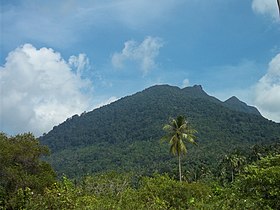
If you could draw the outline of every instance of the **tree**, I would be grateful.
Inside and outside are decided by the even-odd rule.
[[[182,180],[181,161],[181,157],[182,155],[187,153],[187,148],[184,141],[187,141],[193,144],[196,144],[195,139],[195,133],[197,133],[196,129],[191,129],[188,122],[186,121],[185,117],[180,115],[176,119],[172,118],[170,120],[169,124],[167,124],[163,126],[163,130],[167,133],[166,135],[162,137],[161,141],[165,141],[169,142],[170,146],[170,151],[173,155],[177,155],[178,157],[179,177],[181,183]]]
[[[231,182],[235,181],[234,180],[234,175],[240,173],[241,169],[244,165],[246,163],[246,159],[245,157],[241,155],[236,152],[229,155],[225,155],[224,160],[223,158],[222,164],[224,164],[224,169],[229,168],[231,176]]]
[[[243,174],[240,175],[236,183],[236,189],[240,192],[236,193],[243,197],[253,200],[257,204],[260,209],[280,209],[280,155],[275,155],[269,156],[263,158],[255,163],[252,164],[245,167]]]
[[[233,183],[220,191],[217,197],[212,200],[213,205],[214,209],[280,209],[280,155],[270,155],[266,157],[263,157],[259,160],[251,164],[245,166],[243,170],[235,179]]]
[[[30,133],[22,134],[15,136],[8,137],[4,134],[0,132],[0,204],[3,205],[8,202],[10,198],[17,194],[18,190],[23,190],[27,188],[33,191],[42,193],[46,186],[50,186],[52,184],[56,181],[56,175],[50,165],[46,162],[41,160],[41,157],[49,153],[48,147],[40,145],[39,141]]]

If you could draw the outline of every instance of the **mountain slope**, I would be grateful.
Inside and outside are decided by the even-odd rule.
[[[111,104],[81,115],[76,115],[67,120],[39,139],[44,143],[49,146],[53,153],[49,160],[58,172],[67,174],[74,177],[89,173],[107,170],[118,170],[122,171],[131,170],[141,173],[151,173],[155,171],[172,171],[176,164],[176,159],[168,154],[168,145],[160,145],[159,140],[163,134],[162,127],[170,118],[181,114],[186,116],[188,120],[198,132],[198,140],[199,146],[195,148],[190,147],[187,159],[185,169],[200,167],[214,167],[222,155],[236,147],[247,148],[257,143],[270,143],[279,141],[280,131],[280,125],[267,120],[259,115],[248,113],[246,108],[241,111],[232,104],[222,102],[204,92],[201,86],[190,87],[182,89],[166,85],[157,85],[130,96],[125,97]]]

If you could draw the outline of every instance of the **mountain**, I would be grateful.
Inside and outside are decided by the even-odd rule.
[[[48,159],[59,174],[64,173],[71,177],[77,177],[89,173],[111,170],[124,171],[133,171],[140,174],[152,173],[156,171],[163,172],[173,172],[177,160],[169,154],[169,146],[165,144],[160,144],[159,140],[163,134],[162,127],[170,118],[180,115],[185,115],[192,126],[198,131],[197,139],[199,147],[189,146],[188,154],[183,163],[183,168],[191,173],[199,168],[211,168],[216,167],[223,155],[237,148],[248,149],[254,144],[279,142],[280,130],[280,125],[264,118],[258,113],[252,112],[253,108],[234,98],[222,102],[206,93],[200,85],[181,89],[177,87],[166,85],[157,85],[123,98],[110,104],[81,115],[75,115],[59,125],[54,127],[49,133],[41,137],[40,141],[50,147],[52,154]]]
[[[249,106],[245,103],[239,100],[237,97],[233,96],[232,97],[225,101],[224,104],[224,105],[233,110],[234,110],[247,113],[258,115],[262,115],[260,113],[255,107]]]

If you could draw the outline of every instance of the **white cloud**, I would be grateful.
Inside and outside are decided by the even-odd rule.
[[[89,103],[91,99],[90,93],[92,88],[91,82],[81,78],[82,69],[87,66],[89,61],[83,53],[76,57],[72,56],[69,60],[70,64],[65,61],[59,53],[49,48],[45,48],[37,49],[30,44],[26,44],[10,52],[3,67],[0,67],[1,97],[0,119],[1,118],[0,130],[8,133],[13,134],[31,131],[38,135],[48,131],[55,125],[63,121],[74,114],[82,112],[89,109]],[[76,71],[70,68],[75,65]]]
[[[275,0],[253,0],[252,3],[252,8],[255,13],[271,17],[272,18],[275,20],[279,20],[279,15],[277,1]]]
[[[261,112],[264,116],[275,121],[280,122],[280,53],[274,57],[269,64],[268,70],[266,74],[260,79],[255,88],[255,102],[257,106]]]
[[[136,63],[140,64],[140,68],[144,73],[145,74],[152,69],[156,67],[155,58],[158,56],[160,48],[163,46],[163,42],[160,38],[156,37],[152,37],[148,36],[140,44],[135,41],[132,40],[125,42],[124,47],[122,51],[118,53],[114,53],[112,57],[112,63],[114,67],[119,68],[123,68],[125,63],[125,62],[130,61],[136,62]]]
[[[86,55],[87,54],[80,54],[77,56],[73,56],[75,55],[70,56],[69,60],[68,61],[69,65],[74,69],[76,69],[76,71],[79,77],[80,76],[81,76],[83,72],[84,71],[90,68],[89,61],[89,60]]]
[[[189,78],[188,80],[187,78],[183,80],[182,88],[184,88],[190,86]]]

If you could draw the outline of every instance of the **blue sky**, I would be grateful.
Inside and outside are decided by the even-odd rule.
[[[249,104],[257,107],[266,118],[280,122],[280,22],[276,0],[214,0],[210,1],[196,0],[87,0],[82,1],[74,0],[49,1],[21,0],[1,0],[1,53],[0,58],[1,106],[0,115],[1,119],[0,130],[12,134],[31,131],[39,136],[72,115],[98,107],[156,84],[168,84],[181,87],[201,84],[206,92],[224,100],[234,95]]]

